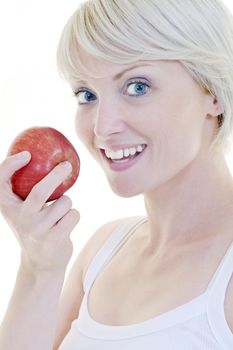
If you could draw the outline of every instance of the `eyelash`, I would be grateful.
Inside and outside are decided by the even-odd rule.
[[[151,87],[151,84],[147,81],[145,81],[140,79],[136,79],[131,81],[127,84],[126,89],[128,89],[131,85],[135,84],[139,84],[143,85],[147,88],[147,92]],[[73,92],[74,96],[77,98],[82,92],[89,93],[94,96],[94,94],[87,89],[83,88],[81,88],[76,91]],[[142,93],[144,94],[133,95],[129,95],[129,96],[138,98],[146,94],[147,93]],[[83,103],[79,103],[79,105],[86,105],[90,103],[91,102],[87,102]]]

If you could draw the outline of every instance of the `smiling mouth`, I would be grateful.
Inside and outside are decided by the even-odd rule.
[[[107,157],[107,156],[104,149],[100,149],[102,156],[106,162],[107,161],[110,165],[120,165],[118,166],[125,164],[125,165],[129,164],[133,164],[135,159],[140,157],[144,152],[147,147],[147,145],[145,145],[143,150],[141,152],[137,152],[133,155],[124,156],[120,159],[114,159]]]

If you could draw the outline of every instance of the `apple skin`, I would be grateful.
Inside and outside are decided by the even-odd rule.
[[[60,185],[57,188],[48,199],[47,202],[55,200],[64,194],[75,182],[79,176],[80,168],[80,159],[75,149],[69,140],[59,131],[53,128],[45,126],[40,127],[35,126],[35,127],[30,128],[23,131],[14,139],[8,151],[8,156],[27,150],[31,153],[31,161],[24,167],[15,172],[11,178],[12,188],[13,192],[23,199],[27,197],[34,185],[38,183],[43,178],[59,163],[68,160],[72,165],[72,172],[68,178]]]

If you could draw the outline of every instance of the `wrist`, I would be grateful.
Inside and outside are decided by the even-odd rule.
[[[29,275],[36,277],[43,276],[46,278],[47,275],[50,279],[51,276],[60,276],[64,275],[66,271],[67,265],[63,264],[56,265],[46,264],[43,266],[36,263],[34,263],[28,259],[25,255],[21,253],[21,258],[19,270],[21,273]]]
[[[26,281],[31,285],[50,284],[50,285],[55,283],[58,284],[63,285],[64,280],[65,276],[66,268],[60,269],[55,269],[51,270],[41,269],[34,268],[25,264],[21,263],[18,270],[18,277],[19,277]]]

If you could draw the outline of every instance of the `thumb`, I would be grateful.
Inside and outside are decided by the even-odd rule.
[[[1,182],[3,182],[8,181],[11,176],[18,170],[28,164],[31,159],[31,155],[30,152],[26,151],[24,151],[13,155],[8,155],[8,157],[1,163],[0,168],[1,178]]]

